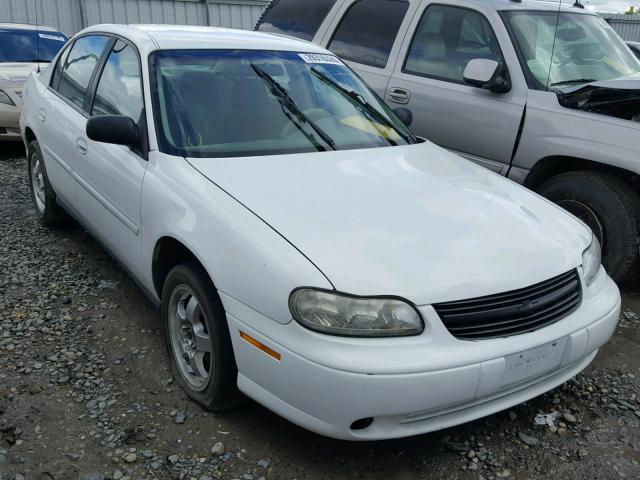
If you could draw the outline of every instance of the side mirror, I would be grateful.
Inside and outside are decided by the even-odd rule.
[[[139,134],[137,125],[130,117],[124,116],[107,115],[105,116],[96,116],[89,119],[86,126],[86,133],[89,139],[99,142],[129,146],[133,146],[137,144],[139,140]]]
[[[407,108],[401,107],[400,107],[393,110],[395,114],[401,121],[406,127],[410,127],[413,121],[413,116],[412,111]]]
[[[511,87],[509,80],[504,75],[504,68],[499,62],[489,59],[477,58],[469,61],[464,69],[463,76],[464,81],[475,87],[484,89],[499,93],[505,93],[509,91]]]

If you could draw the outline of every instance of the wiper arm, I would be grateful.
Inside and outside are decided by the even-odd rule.
[[[317,134],[332,150],[336,150],[335,141],[320,128],[317,124],[307,117],[305,113],[300,109],[296,103],[290,96],[285,88],[270,75],[257,65],[252,63],[251,66],[258,76],[260,78],[268,85],[273,95],[277,97],[283,106],[286,106],[300,122],[308,124]]]
[[[556,86],[565,84],[582,83],[588,83],[596,81],[596,79],[593,79],[586,78],[582,79],[575,79],[562,81],[551,84],[550,86]]]
[[[343,95],[358,107],[366,112],[376,121],[384,126],[393,130],[409,144],[414,143],[413,139],[392,123],[380,112],[372,105],[362,98],[362,96],[355,92],[350,90],[348,90],[326,75],[315,67],[312,67],[311,70],[318,78],[336,90]],[[386,139],[394,145],[397,145],[392,139]]]

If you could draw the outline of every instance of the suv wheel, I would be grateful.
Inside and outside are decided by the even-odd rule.
[[[29,182],[33,204],[37,215],[42,224],[46,226],[52,226],[64,222],[67,218],[64,212],[56,202],[56,196],[50,183],[41,151],[38,141],[34,140],[28,144],[27,154]]]
[[[197,262],[187,262],[174,267],[169,273],[163,286],[161,310],[166,347],[170,356],[172,372],[176,380],[191,398],[210,410],[217,411],[230,408],[240,403],[242,397],[237,388],[237,370],[225,313],[220,299],[215,288],[208,275]]]
[[[538,193],[556,203],[586,223],[592,230],[602,245],[603,264],[611,277],[617,282],[629,280],[636,271],[640,257],[638,221],[640,217],[640,199],[628,184],[613,175],[590,171],[576,171],[560,174],[546,181],[537,189]]]

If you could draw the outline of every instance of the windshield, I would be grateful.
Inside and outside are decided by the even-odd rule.
[[[600,16],[569,13],[560,13],[548,11],[512,11],[503,13],[506,24],[517,46],[523,68],[527,70],[534,88],[546,90],[561,88],[601,80],[607,80],[633,74],[640,71],[640,63],[610,26]]]
[[[248,156],[404,145],[414,142],[414,137],[382,101],[347,67],[336,56],[286,52],[238,50],[175,50],[156,52],[150,57],[155,121],[161,150],[166,153],[188,157]]]
[[[68,38],[59,32],[13,29],[4,29],[0,28],[0,62],[50,62],[66,42]]]

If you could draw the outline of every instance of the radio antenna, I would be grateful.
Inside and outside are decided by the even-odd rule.
[[[559,26],[559,19],[561,11],[562,0],[558,0],[558,6],[556,22],[554,35],[551,53],[549,69],[547,82],[546,89],[549,90],[550,82],[551,70],[553,66],[553,60],[555,51],[555,47]]]
[[[40,62],[41,56],[40,58],[39,43],[40,34],[39,30],[38,13],[38,0],[34,0],[35,6],[35,11],[36,33],[36,52],[37,60],[36,58],[37,64],[37,73],[40,73]]]

